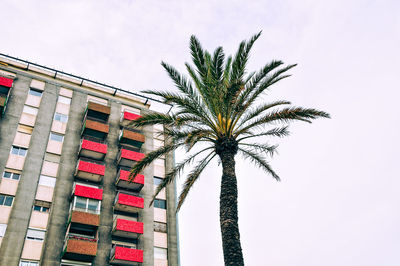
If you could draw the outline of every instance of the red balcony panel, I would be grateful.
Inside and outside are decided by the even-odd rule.
[[[102,143],[97,142],[88,140],[87,139],[83,139],[82,141],[79,155],[81,156],[90,158],[98,160],[103,160],[107,152],[107,145]]]
[[[130,160],[138,161],[142,160],[145,156],[145,154],[129,150],[125,149],[121,149],[121,158],[127,159]]]
[[[0,77],[0,86],[2,86],[10,88],[12,86],[13,80],[8,78],[2,77]]]
[[[136,114],[125,111],[124,114],[123,119],[126,120],[131,120],[129,121],[135,120],[141,117],[141,116]]]
[[[76,177],[96,182],[100,182],[105,172],[105,166],[103,165],[98,164],[86,161],[80,160],[78,164],[78,165],[76,173]]]
[[[131,178],[128,176],[130,176],[130,172],[125,170],[120,169],[117,178],[116,185],[119,187],[130,189],[137,191],[139,191],[143,188],[144,184],[144,175],[140,174],[138,174],[132,181]]]
[[[130,176],[130,172],[125,170],[122,170],[121,168],[120,172],[120,176],[119,176],[121,180],[128,181],[140,184],[144,184],[144,175],[140,174],[137,175],[134,179],[135,180],[131,180],[129,176]]]
[[[75,185],[75,193],[74,191],[75,196],[77,196],[95,199],[100,200],[102,200],[103,190],[104,189],[101,189],[90,187],[79,185]]]
[[[116,230],[125,231],[134,233],[143,234],[143,223],[139,222],[122,219],[117,219],[116,224]]]
[[[131,262],[138,262],[142,263],[143,261],[143,250],[134,249],[117,246],[115,248],[114,258],[112,259],[117,260]]]
[[[94,174],[101,175],[103,176],[105,172],[105,166],[103,165],[97,164],[90,162],[80,160],[79,163],[78,169],[79,171],[88,172]]]
[[[120,192],[118,199],[118,203],[121,204],[134,207],[143,208],[144,208],[144,199],[140,197],[137,197],[132,195],[121,193]]]

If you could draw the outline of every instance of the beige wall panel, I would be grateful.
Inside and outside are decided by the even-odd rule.
[[[163,248],[167,248],[167,234],[165,233],[158,232],[154,232],[154,246]]]
[[[58,102],[56,106],[56,112],[59,113],[63,114],[68,115],[70,107],[70,105],[69,104],[65,104],[60,102]]]
[[[168,260],[160,259],[154,259],[154,266],[168,266]]]
[[[31,95],[32,94],[28,94],[25,104],[31,106],[35,107],[39,107],[40,106],[41,98],[42,97]]]
[[[57,163],[46,161],[44,161],[43,164],[41,174],[44,175],[55,177],[57,177],[58,168],[59,164]]]
[[[167,222],[166,215],[166,211],[165,209],[155,208],[154,209],[154,221],[159,222],[165,223]]]
[[[72,90],[64,88],[60,88],[60,90],[59,95],[67,97],[72,98],[73,92]]]
[[[40,260],[40,257],[43,245],[43,241],[25,240],[24,246],[21,257],[22,259],[39,260]]]
[[[31,136],[32,135],[19,132],[16,132],[16,133],[13,144],[17,146],[28,148],[30,142]]]
[[[0,193],[3,194],[11,195],[15,196],[18,186],[19,181],[10,179],[2,178],[2,180],[0,184]]]
[[[48,142],[46,151],[50,153],[59,154],[61,154],[62,150],[62,147],[63,143],[61,142],[55,141],[53,140],[49,140]]]
[[[48,219],[49,217],[49,213],[44,212],[32,211],[29,227],[34,228],[46,229],[47,227]]]
[[[106,99],[101,98],[90,95],[87,96],[87,100],[89,103],[89,101],[102,104],[104,105],[108,105],[108,100]]]
[[[0,223],[5,224],[9,223],[8,222],[9,217],[11,210],[12,207],[6,206],[0,206]]]
[[[164,178],[165,176],[165,167],[163,166],[158,165],[154,165],[154,176],[160,177]]]
[[[34,126],[36,118],[36,116],[31,114],[22,113],[20,119],[19,123],[24,125],[33,126]]]
[[[52,202],[52,200],[54,189],[55,188],[47,186],[39,185],[38,186],[35,199],[38,200],[46,201],[47,202]]]
[[[153,139],[153,144],[154,150],[156,150],[161,147],[164,146],[164,142],[163,140]]]
[[[32,88],[34,88],[40,90],[44,90],[45,84],[45,82],[37,80],[32,80],[30,86]]]
[[[165,188],[163,188],[156,197],[157,199],[161,199],[166,200],[166,192]],[[154,193],[156,190],[156,185],[154,188]]]
[[[58,133],[65,134],[67,125],[67,123],[63,123],[59,121],[55,120],[54,120],[52,124],[51,131]]]
[[[25,159],[25,156],[16,155],[14,154],[10,154],[8,160],[6,164],[6,168],[10,168],[20,170],[24,169],[23,168],[24,163]]]

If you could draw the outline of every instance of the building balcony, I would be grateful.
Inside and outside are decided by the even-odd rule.
[[[107,152],[107,144],[100,143],[98,142],[85,139],[82,139],[80,145],[79,156],[81,156],[97,160],[103,160]]]
[[[114,209],[117,210],[130,213],[137,213],[142,209],[144,208],[144,200],[143,198],[120,192],[118,192],[117,196],[116,196],[114,205]]]
[[[97,239],[83,237],[72,235],[68,235],[64,243],[63,256],[64,259],[78,260],[87,262],[88,261],[92,261],[96,255],[97,251]]]
[[[125,111],[124,112],[121,117],[120,124],[125,127],[125,126],[129,126],[130,122],[137,119],[141,117],[140,115]]]
[[[114,220],[112,234],[115,236],[123,237],[128,238],[135,238],[135,239],[139,237],[139,235],[143,234],[143,223],[135,221],[123,219],[118,218],[118,215]]]
[[[138,148],[139,150],[145,141],[145,137],[144,135],[140,133],[140,131],[132,129],[122,129],[120,135],[119,140],[120,144],[123,144],[132,146]]]
[[[144,175],[140,174],[138,174],[132,181],[130,178],[130,172],[122,169],[120,169],[117,176],[116,184],[118,187],[139,191],[143,188],[144,184]]]
[[[117,158],[117,163],[119,166],[123,166],[127,167],[132,168],[135,163],[136,162],[142,160],[145,156],[143,153],[137,152],[130,150],[122,148],[121,149]]]
[[[3,95],[8,95],[8,94],[13,82],[13,80],[8,78],[2,77],[0,77],[0,94]]]
[[[98,200],[102,200],[103,190],[98,188],[90,187],[76,184],[73,191],[73,195],[81,197],[94,199]]]
[[[83,123],[82,134],[80,135],[85,136],[86,136],[101,140],[105,140],[107,136],[109,131],[109,127],[106,123],[102,122],[96,121],[86,116],[85,117]]]
[[[78,163],[76,170],[75,176],[79,178],[95,182],[100,182],[105,172],[105,165],[102,165],[97,163],[81,160],[79,160]]]
[[[98,103],[90,101],[89,100],[86,111],[86,116],[91,119],[107,123],[109,117],[111,108],[108,106]]]
[[[8,99],[7,96],[3,95],[0,95],[0,117],[3,117],[3,114],[6,108],[7,103]]]
[[[98,227],[100,218],[99,214],[95,214],[79,210],[72,209],[72,210],[69,221],[70,223],[74,223],[91,226],[96,227]]]
[[[143,261],[143,250],[141,250],[130,248],[119,246],[118,247],[117,245],[112,248],[110,256],[110,263],[122,265],[140,265]]]

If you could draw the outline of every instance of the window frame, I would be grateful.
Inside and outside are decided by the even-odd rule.
[[[5,170],[4,172],[3,170],[3,174],[2,178],[13,180],[19,181],[20,179],[21,174],[12,172]],[[10,177],[5,177],[5,173],[10,173]],[[17,179],[13,177],[16,175],[19,177]]]
[[[12,145],[11,149],[10,154],[26,157],[26,156],[28,149],[26,148]],[[25,151],[24,154],[19,154],[22,152],[20,151]],[[14,153],[14,150],[18,150],[17,153]]]
[[[154,208],[165,209],[166,211],[167,207],[167,203],[166,200],[160,199],[155,199],[153,204],[154,206]],[[165,205],[165,208],[161,207],[160,206],[158,203],[161,203],[162,201]]]
[[[72,208],[73,210],[84,211],[90,213],[96,214],[100,214],[101,202],[102,201],[94,199],[78,196],[74,196],[72,204]],[[86,203],[85,205],[85,209],[78,207],[76,207],[77,198],[78,199],[85,199]],[[97,202],[97,206],[95,211],[92,211],[94,210],[88,208],[89,206],[89,202],[90,200],[95,201]]]
[[[47,207],[42,206],[38,205],[33,205],[33,211],[35,211],[45,213],[49,213],[50,211],[51,210]]]
[[[12,207],[13,203],[15,197],[11,195],[4,194],[0,194],[0,206],[3,206]],[[5,204],[7,200],[7,198],[11,198],[11,205],[7,205]],[[3,201],[2,199],[1,201],[1,197],[4,197]]]
[[[46,232],[45,230],[41,230],[32,228],[28,228],[26,235],[25,239],[26,238],[28,240],[36,241],[41,242],[43,242],[45,238],[45,234]],[[43,234],[43,239],[41,238],[34,237],[28,236],[29,232],[30,231],[42,232]]]
[[[50,138],[50,140],[58,142],[63,143],[64,137],[64,135],[52,132],[50,132],[49,140]],[[53,138],[52,136],[61,137],[61,141]]]
[[[42,91],[37,89],[31,88],[30,88],[28,92],[28,94],[36,97],[42,97],[43,93]],[[38,93],[40,95],[37,95]],[[35,93],[30,93],[33,92]],[[37,94],[35,94],[36,92]]]
[[[39,266],[39,262],[37,261],[21,260],[19,264],[19,266]]]
[[[52,118],[56,121],[58,121],[62,123],[67,123],[68,121],[68,115],[63,114],[55,112],[57,113],[54,114],[54,118]],[[60,119],[57,119],[57,117],[60,117]],[[66,121],[63,121],[64,120]]]

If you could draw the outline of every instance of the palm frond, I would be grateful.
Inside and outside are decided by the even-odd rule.
[[[217,154],[213,151],[197,164],[197,165],[190,173],[186,179],[184,183],[183,188],[180,194],[176,211],[177,212],[179,211],[187,196],[194,183],[198,180],[198,178],[204,169],[208,164],[216,155]]]
[[[260,151],[272,157],[276,151],[276,150],[278,146],[276,145],[261,144],[255,143],[239,143],[239,146],[243,145],[244,146],[248,147],[254,150],[255,151]]]
[[[149,205],[150,206],[154,201],[156,197],[160,192],[160,191],[174,180],[177,176],[181,174],[185,167],[191,164],[196,157],[207,150],[214,149],[214,147],[208,147],[188,157],[181,162],[175,165],[173,169],[165,175],[164,179],[162,181],[157,187],[155,191],[154,195]]]
[[[237,140],[239,143],[244,140],[247,139],[256,137],[269,136],[284,137],[289,135],[288,126],[286,126],[282,127],[274,128],[265,132],[260,133],[244,132],[240,135],[247,135],[247,136],[237,139]]]
[[[266,162],[264,158],[253,152],[243,148],[239,148],[238,150],[240,151],[245,158],[250,159],[254,164],[262,169],[266,172],[272,175],[272,177],[276,179],[278,181],[280,181],[280,178],[274,171],[268,163],[269,162]]]

